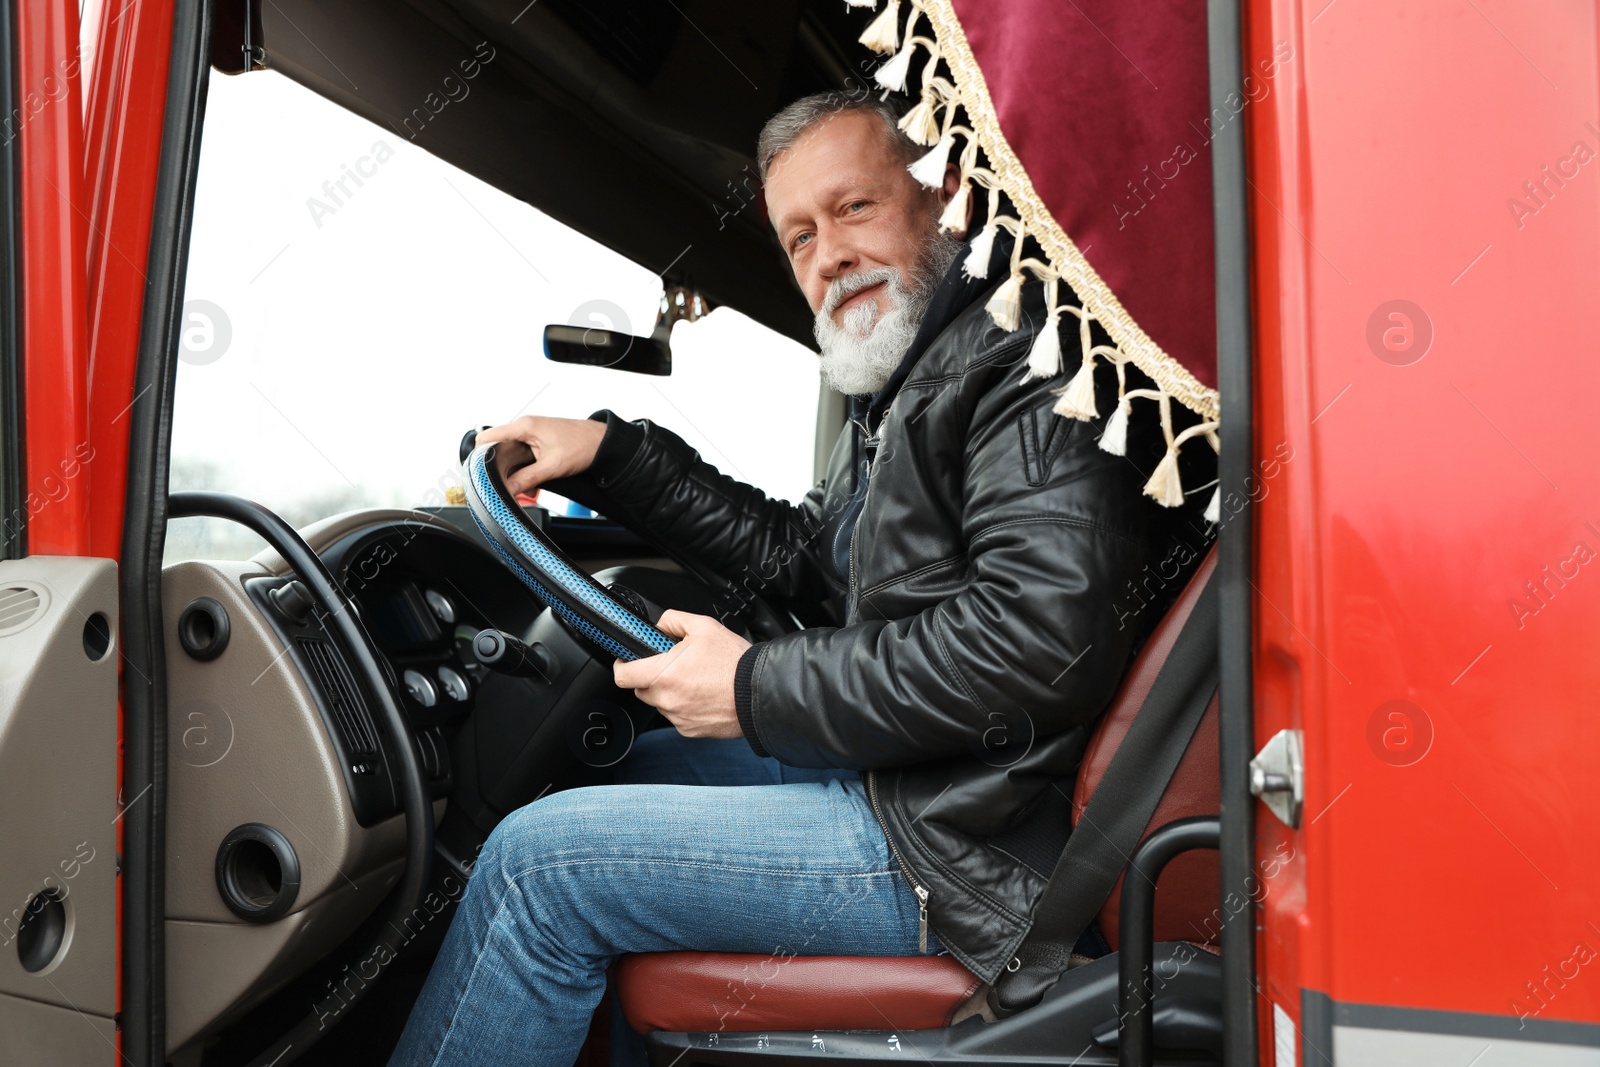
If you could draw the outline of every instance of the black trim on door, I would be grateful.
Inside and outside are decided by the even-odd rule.
[[[148,286],[142,312],[134,396],[147,399],[131,407],[127,497],[120,572],[123,653],[130,669],[124,672],[124,800],[122,1024],[124,1060],[132,1067],[162,1067],[165,1062],[166,975],[165,971],[166,675],[160,584],[167,519],[168,468],[179,332],[209,67],[210,5],[206,0],[177,0],[174,10],[172,48],[147,270]]]
[[[1249,762],[1254,757],[1251,591],[1253,522],[1247,487],[1254,467],[1250,277],[1245,122],[1224,123],[1216,132],[1212,145],[1218,383],[1221,399],[1221,453],[1218,476],[1225,500],[1236,486],[1246,503],[1225,520],[1219,535],[1220,756],[1221,760],[1221,871],[1223,900],[1250,885],[1255,863],[1254,800],[1249,791]],[[1257,1067],[1255,909],[1247,908],[1230,917],[1225,909],[1221,935],[1224,1027],[1224,1063],[1232,1067]],[[1240,0],[1208,0],[1210,104],[1222,108],[1231,93],[1243,99],[1243,31]]]
[[[23,355],[21,347],[22,279],[18,266],[20,254],[20,156],[17,130],[7,130],[0,145],[0,516],[0,559],[16,559],[26,554],[26,539],[25,440],[23,413]],[[7,76],[0,77],[0,116],[15,115],[18,90],[11,77],[17,70],[16,7],[10,0],[0,0],[0,53]]]

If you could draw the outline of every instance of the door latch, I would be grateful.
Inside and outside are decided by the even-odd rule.
[[[1268,807],[1289,828],[1298,828],[1301,819],[1304,795],[1304,770],[1301,730],[1284,729],[1271,738],[1250,763],[1250,792]]]

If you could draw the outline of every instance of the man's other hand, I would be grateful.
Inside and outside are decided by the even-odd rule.
[[[509,492],[530,494],[546,482],[585,472],[592,464],[605,433],[606,424],[595,420],[531,416],[522,416],[508,423],[480,432],[475,440],[478,446],[501,441],[520,441],[533,451],[535,462],[512,473],[506,480]]]
[[[735,709],[734,679],[739,660],[751,644],[709,616],[667,610],[656,624],[662,632],[681,639],[669,652],[631,662],[616,661],[613,676],[618,687],[632,689],[641,700],[657,709],[686,737],[731,739],[742,736]]]

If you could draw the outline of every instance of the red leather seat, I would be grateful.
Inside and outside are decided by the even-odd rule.
[[[1074,827],[1106,771],[1217,563],[1214,548],[1202,561],[1180,597],[1167,612],[1124,677],[1117,694],[1092,735],[1080,768],[1074,793]],[[1181,854],[1167,865],[1157,883],[1154,932],[1156,941],[1186,941],[1213,946],[1220,933],[1220,860],[1218,851],[1206,849]],[[1145,831],[1145,837],[1166,823],[1189,816],[1220,813],[1220,756],[1218,744],[1219,697],[1214,693]],[[1113,950],[1119,947],[1121,878],[1095,920]]]
[[[625,956],[615,969],[615,985],[626,1019],[639,1032],[928,1029],[947,1026],[956,1010],[979,989],[978,979],[952,957],[799,957],[683,951]],[[1215,551],[1209,553],[1136,658],[1090,739],[1074,793],[1074,823],[1099,783],[1216,564]],[[1181,855],[1168,865],[1157,884],[1155,939],[1214,944],[1220,923],[1220,880],[1217,853],[1205,850]],[[1216,815],[1220,809],[1217,699],[1214,695],[1147,828],[1146,834],[1171,820],[1193,815]],[[1113,949],[1118,945],[1120,881],[1096,920]]]
[[[971,972],[950,956],[890,957],[809,957],[679,951],[625,956],[618,964],[614,980],[626,1018],[637,1031],[781,1031],[815,1029],[906,1030],[948,1026],[956,1009],[976,992],[981,983]]]

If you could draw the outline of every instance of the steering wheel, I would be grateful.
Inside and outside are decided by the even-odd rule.
[[[360,959],[393,960],[399,951],[403,924],[422,903],[429,884],[434,834],[433,814],[422,765],[405,715],[363,627],[356,621],[350,601],[319,558],[294,529],[269,509],[241,497],[211,492],[177,492],[167,497],[170,518],[205,516],[231,520],[256,532],[285,560],[295,577],[305,585],[326,627],[336,635],[354,670],[374,699],[377,723],[391,742],[395,783],[405,820],[406,849],[403,873],[393,893],[389,922],[384,923]],[[370,980],[342,999],[340,1008],[330,1011],[313,1009],[291,1030],[250,1061],[250,1067],[282,1066],[297,1058],[376,983]]]
[[[588,642],[616,658],[627,662],[669,651],[677,641],[654,626],[648,618],[649,607],[636,595],[603,587],[573,563],[559,547],[530,520],[507,488],[506,477],[535,460],[527,444],[512,441],[489,444],[475,449],[467,458],[465,494],[470,512],[487,542],[509,569],[562,621]]]

